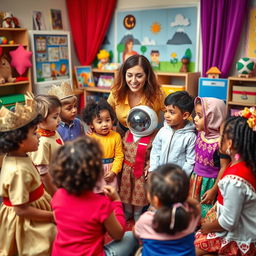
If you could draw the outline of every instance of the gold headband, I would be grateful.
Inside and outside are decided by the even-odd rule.
[[[74,93],[72,89],[70,84],[66,82],[62,82],[60,86],[53,84],[51,89],[48,91],[48,95],[52,95],[56,96],[61,100],[65,99],[66,98],[74,96]]]

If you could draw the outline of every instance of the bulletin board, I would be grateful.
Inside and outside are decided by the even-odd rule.
[[[247,57],[253,58],[256,59],[256,8],[254,8],[250,10],[249,19],[248,29],[247,44]]]
[[[71,63],[70,42],[70,37],[69,32],[43,31],[30,31],[31,40],[33,55],[33,70],[34,90],[39,93],[46,93],[52,84],[59,84],[63,81],[68,81],[71,85],[72,81]]]
[[[111,25],[102,45],[101,49],[103,48],[114,52],[115,58],[115,62],[123,62],[122,56],[125,48],[125,44],[127,40],[132,39],[134,52],[145,56],[151,61],[152,52],[157,53],[159,61],[158,66],[154,66],[154,69],[162,71],[173,72],[178,72],[181,66],[181,59],[185,56],[189,56],[190,60],[189,67],[189,71],[193,72],[198,70],[199,34],[199,17],[198,13],[199,9],[197,5],[192,6],[163,8],[159,9],[131,10],[117,11],[115,20]]]

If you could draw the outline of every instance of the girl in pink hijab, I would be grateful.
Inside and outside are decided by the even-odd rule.
[[[196,157],[194,169],[190,181],[190,195],[194,198],[201,202],[202,209],[201,212],[201,217],[204,218],[209,209],[212,207],[216,200],[217,190],[217,182],[229,161],[228,157],[219,153],[218,142],[220,138],[220,126],[226,118],[226,107],[224,101],[216,98],[203,98],[197,97],[194,102],[195,104],[195,115],[194,122],[198,132],[195,149]]]

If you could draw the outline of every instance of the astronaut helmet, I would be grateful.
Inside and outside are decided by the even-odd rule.
[[[149,135],[152,134],[157,127],[158,123],[158,118],[156,113],[153,109],[149,107],[144,105],[140,105],[133,108],[129,111],[127,119],[127,125],[132,134],[137,137],[144,137]]]

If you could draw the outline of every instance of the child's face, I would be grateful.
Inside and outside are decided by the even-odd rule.
[[[203,131],[204,129],[204,119],[202,105],[200,104],[196,104],[195,107],[195,114],[196,114],[194,118],[194,122],[197,130],[199,131]]]
[[[59,107],[55,109],[47,116],[47,117],[44,121],[39,124],[39,127],[43,129],[51,131],[55,131],[56,130],[58,125],[60,121],[60,114],[61,108]]]
[[[102,110],[101,112],[100,110],[99,116],[94,118],[92,122],[91,128],[92,128],[94,132],[100,135],[104,135],[104,136],[108,134],[112,128],[113,126],[113,121],[111,118],[110,114],[108,110]]]
[[[39,137],[40,137],[36,131],[37,129],[37,125],[34,126],[30,128],[29,129],[27,136],[27,138],[20,143],[20,146],[19,151],[22,151],[24,153],[30,152],[37,151],[39,143]]]
[[[77,100],[75,100],[69,104],[64,104],[66,105],[62,106],[61,111],[61,120],[66,123],[69,123],[74,120],[77,114]]]
[[[171,105],[167,105],[169,106],[165,106],[165,110],[164,117],[166,122],[169,126],[175,130],[176,130],[180,129],[184,127],[186,118],[184,116],[185,112],[184,114],[178,107]]]

